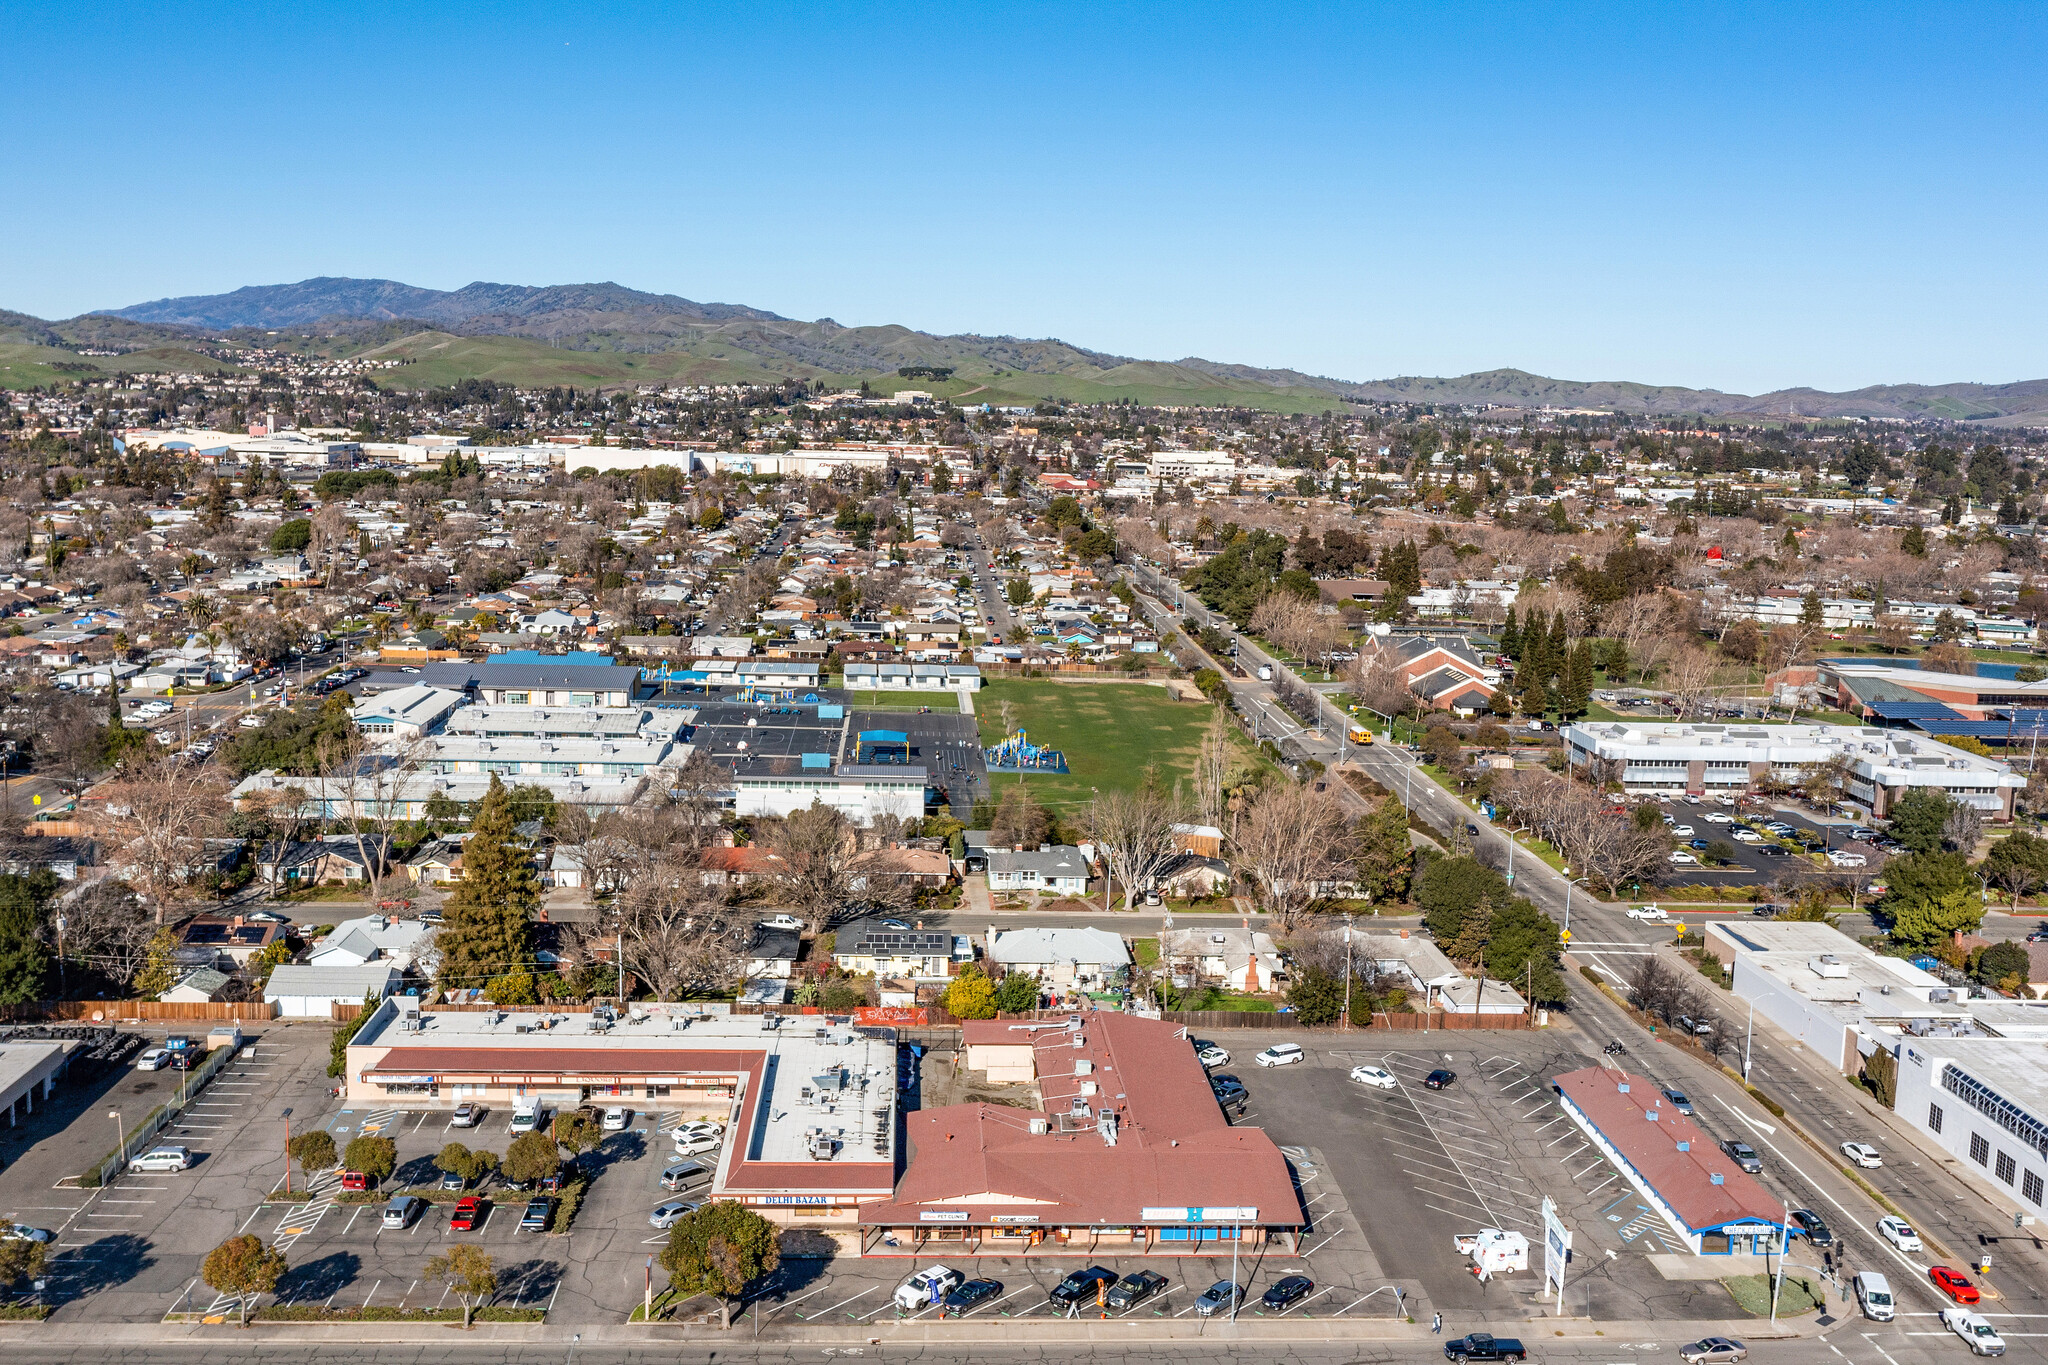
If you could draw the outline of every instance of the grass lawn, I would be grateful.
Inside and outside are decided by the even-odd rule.
[[[1826,1285],[1816,1278],[1811,1282],[1787,1269],[1778,1298],[1778,1314],[1780,1318],[1799,1316],[1825,1307]],[[1727,1277],[1722,1282],[1742,1309],[1755,1317],[1768,1318],[1771,1310],[1772,1278],[1764,1275]]]
[[[1068,774],[1025,774],[1034,798],[1065,818],[1090,800],[1095,790],[1135,789],[1142,783],[1147,765],[1156,766],[1164,785],[1189,779],[1202,735],[1217,713],[1212,703],[1175,701],[1164,688],[1143,684],[1081,683],[1004,679],[988,683],[975,696],[976,709],[982,743],[993,744],[1004,738],[1002,704],[1009,702],[1014,723],[1026,731],[1032,743],[1062,750],[1071,769]],[[1014,774],[990,774],[994,789],[1021,779]]]

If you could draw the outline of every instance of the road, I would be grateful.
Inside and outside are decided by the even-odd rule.
[[[2031,1235],[2014,1237],[2011,1208],[1994,1207],[1974,1186],[1952,1173],[1953,1162],[1923,1151],[1894,1116],[1807,1050],[1759,1022],[1750,1047],[1750,1081],[1774,1098],[1807,1133],[1830,1145],[1849,1140],[1867,1140],[1911,1162],[1909,1179],[1887,1179],[1885,1193],[1960,1260],[1997,1247],[1995,1283],[2009,1299],[2038,1300],[2048,1292],[2048,1251]],[[1348,758],[1430,825],[1448,835],[1466,829],[1478,855],[1495,866],[1514,871],[1514,889],[1571,931],[1571,957],[1588,965],[1617,987],[1643,956],[1668,952],[1673,930],[1628,920],[1624,904],[1603,902],[1568,883],[1564,876],[1516,843],[1432,779],[1406,751],[1383,746],[1355,747],[1342,738],[1347,717],[1325,698],[1319,700],[1334,739],[1311,731],[1291,739],[1302,752],[1329,762]],[[1172,583],[1145,566],[1134,566],[1142,585],[1160,600],[1239,639],[1239,662],[1255,673],[1258,663],[1282,666]],[[1575,978],[1573,1012],[1600,1020],[1598,1026],[1637,1049],[1672,1054],[1581,978]],[[1817,1190],[1847,1183],[1794,1138],[1788,1148]],[[1279,710],[1268,684],[1225,676],[1242,709]],[[1715,1006],[1740,1038],[1748,1031],[1747,1007],[1730,995],[1714,990]],[[1767,1113],[1745,1100],[1736,1100],[1751,1121],[1769,1121]],[[2007,920],[2005,937],[2034,924],[2032,918]],[[1331,789],[1360,807],[1366,803],[1338,781]],[[1863,1195],[1861,1225],[1866,1228],[1878,1214]],[[1673,954],[1674,968],[1693,970]],[[1729,915],[1746,914],[1745,907],[1730,906]]]

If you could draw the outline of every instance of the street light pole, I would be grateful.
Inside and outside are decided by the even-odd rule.
[[[1347,1031],[1351,1026],[1352,956],[1352,913],[1346,912],[1345,945],[1346,949],[1344,1018]]]
[[[1754,1004],[1752,1000],[1748,1006],[1748,1013],[1746,1027],[1742,1077],[1746,1083],[1749,1079],[1751,1067],[1751,1045],[1753,1038],[1753,1026]]]
[[[288,1197],[292,1193],[290,1178],[290,1167],[291,1161],[289,1147],[290,1142],[289,1119],[294,1111],[290,1106],[282,1110],[282,1116],[284,1128],[285,1174],[285,1193]]]

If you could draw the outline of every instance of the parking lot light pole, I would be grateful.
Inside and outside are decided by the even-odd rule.
[[[285,1193],[288,1197],[292,1193],[290,1179],[290,1169],[291,1161],[289,1149],[290,1137],[289,1120],[293,1112],[292,1107],[287,1107],[282,1110],[282,1117],[284,1129],[285,1175]]]
[[[109,1116],[115,1120],[117,1125],[117,1147],[116,1151],[117,1159],[125,1155],[125,1132],[121,1112],[117,1109],[109,1109]]]

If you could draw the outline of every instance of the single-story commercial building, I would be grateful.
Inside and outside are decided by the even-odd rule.
[[[786,816],[815,802],[839,808],[854,824],[868,825],[879,815],[894,815],[908,820],[924,817],[928,774],[922,765],[842,763],[836,766],[804,766],[805,755],[765,758],[747,770],[734,774],[734,810],[740,816]]]
[[[34,1112],[37,1097],[46,1098],[53,1092],[57,1078],[64,1072],[74,1050],[83,1046],[80,1042],[64,1040],[41,1041],[12,1040],[0,1044],[0,1109],[6,1113],[10,1128]]]
[[[1654,1080],[1597,1065],[1554,1077],[1562,1108],[1661,1217],[1685,1248],[1695,1255],[1762,1254],[1778,1250],[1786,1234],[1783,1204],[1733,1162],[1689,1117],[1666,1101]]]
[[[1294,1252],[1305,1220],[1285,1159],[1262,1129],[1230,1126],[1216,1103],[1183,1027],[1117,1012],[1084,1012],[1059,1022],[968,1021],[962,1036],[969,1058],[1015,1079],[1025,1070],[1019,1045],[1029,1048],[1039,1107],[1030,1110],[978,1102],[907,1114],[908,1164],[892,1198],[864,1205],[859,1212],[862,1254],[947,1259],[972,1256],[1159,1257],[1228,1255],[1234,1243],[1251,1255]]]
[[[617,1020],[593,1013],[432,1010],[413,997],[392,997],[364,1025],[347,1048],[346,1090],[351,1104],[433,1110],[472,1100],[506,1113],[519,1101],[558,1111],[587,1101],[675,1109],[729,1123],[710,1196],[742,1202],[771,1219],[850,1222],[858,1205],[890,1196],[896,1171],[896,1045],[842,1025],[761,1015],[694,1014],[685,1006],[636,1007]]]

